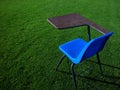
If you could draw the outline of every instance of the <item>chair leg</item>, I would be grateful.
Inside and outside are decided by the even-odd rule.
[[[87,24],[88,30],[88,41],[92,40],[91,39],[90,28],[89,24],[88,26]]]
[[[99,56],[98,52],[97,54],[97,58],[100,70],[101,74],[103,74],[102,67]]]
[[[74,83],[75,89],[75,90],[79,90],[77,89],[76,76],[74,70],[74,64],[72,63],[71,65],[72,75]]]
[[[57,70],[59,66],[62,62],[63,60],[66,56],[67,55],[63,55],[59,61],[56,67],[56,71]]]

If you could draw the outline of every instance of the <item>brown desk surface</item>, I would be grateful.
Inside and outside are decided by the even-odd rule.
[[[55,28],[60,29],[64,29],[74,27],[86,25],[88,25],[95,29],[96,30],[104,34],[108,33],[108,31],[102,27],[93,22],[82,16],[78,14],[69,14],[67,15],[54,17],[52,18],[48,18],[48,22],[52,24]]]

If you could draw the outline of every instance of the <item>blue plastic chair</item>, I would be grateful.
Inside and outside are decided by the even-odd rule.
[[[57,71],[57,69],[62,62],[65,56],[67,56],[70,60],[72,62],[71,66],[72,74],[74,82],[75,88],[77,90],[76,77],[74,70],[74,65],[77,64],[81,63],[82,61],[93,56],[93,55],[97,55],[97,58],[101,73],[102,73],[102,69],[100,60],[99,55],[98,53],[103,49],[106,43],[106,42],[113,33],[114,32],[110,32],[106,34],[99,37],[93,39],[88,42],[87,42],[80,38],[78,38],[74,40],[68,42],[59,46],[60,51],[62,51],[64,55],[62,57],[58,63],[56,69]]]

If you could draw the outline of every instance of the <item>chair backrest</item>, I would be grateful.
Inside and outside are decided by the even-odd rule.
[[[86,46],[84,47],[82,51],[78,57],[80,60],[80,62],[85,59],[91,57],[96,54],[100,52],[104,47],[106,43],[106,42],[113,33],[114,32],[110,32],[106,34],[94,39],[90,40]]]

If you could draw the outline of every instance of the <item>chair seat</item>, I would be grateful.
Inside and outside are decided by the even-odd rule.
[[[59,46],[59,48],[70,60],[73,59],[77,58],[80,53],[80,52],[87,43],[87,42],[80,38],[77,38],[77,39],[67,42]],[[74,60],[71,61],[74,63]]]

